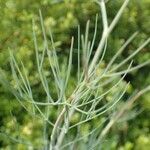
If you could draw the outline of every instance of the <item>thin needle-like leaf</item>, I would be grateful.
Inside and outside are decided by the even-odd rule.
[[[67,86],[70,75],[71,71],[72,63],[73,49],[74,39],[72,36],[70,51],[69,59],[67,73],[66,74],[65,87],[66,89],[66,85]]]
[[[77,75],[78,79],[78,83],[79,85],[80,75],[80,26],[78,26],[78,74]]]
[[[114,68],[109,71],[112,72],[116,70],[126,63],[128,61],[131,59],[140,51],[150,42],[150,38],[146,40],[139,48],[125,59]]]

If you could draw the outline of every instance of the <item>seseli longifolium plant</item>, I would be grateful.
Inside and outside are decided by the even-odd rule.
[[[109,37],[112,31],[118,22],[124,10],[128,4],[130,0],[125,0],[111,23],[108,23],[106,7],[106,0],[97,0],[96,2],[100,7],[102,18],[103,30],[102,35],[96,48],[95,42],[97,34],[97,27],[98,15],[96,15],[95,24],[95,29],[93,33],[93,38],[89,37],[90,21],[87,22],[84,36],[83,34],[82,36],[79,25],[77,32],[78,34],[77,39],[73,37],[71,39],[69,54],[67,61],[59,59],[51,30],[46,30],[44,24],[41,12],[40,13],[40,21],[43,38],[43,51],[39,53],[39,49],[34,20],[33,21],[33,37],[35,49],[36,65],[38,77],[43,90],[45,94],[43,94],[43,99],[37,98],[38,93],[35,93],[27,73],[27,71],[22,61],[18,62],[12,52],[10,50],[10,62],[12,71],[13,81],[15,82],[15,86],[11,88],[11,92],[15,95],[18,101],[31,116],[31,118],[38,118],[42,123],[42,128],[40,129],[43,135],[41,139],[39,147],[36,147],[32,142],[28,141],[17,140],[31,149],[58,150],[65,149],[71,149],[69,150],[77,149],[81,150],[98,149],[102,147],[104,138],[113,124],[119,120],[123,113],[128,110],[136,99],[150,89],[150,85],[142,90],[132,95],[124,105],[120,105],[122,99],[127,90],[130,83],[126,83],[124,79],[127,74],[144,66],[150,63],[150,60],[146,61],[139,65],[132,67],[133,57],[145,47],[150,42],[150,38],[148,39],[131,54],[116,65],[113,64],[131,42],[135,39],[138,34],[137,32],[133,33],[123,44],[105,67],[100,67],[102,66],[109,42]],[[110,96],[111,96],[110,101],[105,98]],[[74,61],[76,61],[76,65],[72,65]],[[126,68],[122,70],[123,66],[127,66]],[[76,41],[77,43],[77,47],[74,46]],[[72,89],[69,88],[72,83],[72,87]],[[73,54],[77,51],[77,55]],[[45,64],[49,64],[47,68]]]

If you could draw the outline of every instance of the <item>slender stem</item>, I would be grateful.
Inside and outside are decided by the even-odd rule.
[[[90,67],[89,68],[88,74],[91,74],[92,70],[93,71],[95,64],[96,64],[100,54],[101,54],[103,48],[107,38],[108,34],[107,35],[108,31],[107,33],[108,28],[107,15],[105,4],[104,0],[101,0],[98,4],[100,5],[101,9],[102,16],[103,26],[103,32],[102,37],[99,44],[95,54],[92,62],[91,63]]]
[[[93,70],[97,62],[102,51],[108,36],[111,32],[118,22],[123,12],[130,0],[125,0],[123,4],[115,17],[109,27],[106,26],[108,25],[106,19],[107,21],[107,15],[105,5],[104,0],[100,0],[99,4],[100,4],[102,16],[103,24],[103,32],[102,37],[99,44],[93,59],[89,68],[89,72],[88,72],[90,75]]]
[[[107,31],[108,27],[107,15],[106,8],[104,0],[101,0],[99,4],[100,4],[102,16],[103,24],[104,31],[108,32]]]
[[[64,113],[65,115],[66,108],[64,107],[57,119],[54,125],[54,127],[52,131],[51,137],[51,141],[49,149],[52,150],[53,150],[54,144],[55,146],[56,132],[57,130],[59,125],[60,125],[63,119]]]
[[[65,125],[63,125],[62,131],[60,133],[58,137],[57,143],[56,144],[56,148],[58,148],[58,150],[61,145],[63,141],[65,134],[66,134],[65,129]],[[70,120],[70,119],[74,112],[74,108],[73,110],[72,108],[68,115],[68,119],[69,118],[68,120]],[[69,121],[67,122],[67,126],[69,126]]]

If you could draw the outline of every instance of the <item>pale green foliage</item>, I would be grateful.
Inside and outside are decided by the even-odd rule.
[[[78,39],[71,38],[70,44],[71,43],[69,56],[66,67],[62,65],[57,55],[55,44],[52,33],[50,29],[45,30],[45,29],[41,12],[40,13],[40,20],[43,37],[43,52],[39,54],[39,50],[37,38],[35,30],[35,23],[33,20],[33,35],[35,50],[38,77],[45,93],[45,97],[41,100],[38,99],[32,89],[27,71],[22,61],[18,62],[12,52],[10,50],[10,59],[13,78],[15,85],[12,91],[20,103],[27,111],[32,116],[41,119],[44,127],[43,134],[43,140],[40,146],[50,150],[57,149],[73,149],[78,144],[78,149],[90,149],[102,145],[101,131],[103,131],[102,126],[107,120],[107,118],[101,118],[95,127],[90,127],[90,130],[86,123],[106,114],[110,114],[116,107],[116,106],[123,97],[127,90],[129,84],[123,81],[126,74],[150,63],[150,60],[147,61],[137,66],[132,67],[132,58],[146,46],[150,42],[150,38],[148,39],[130,55],[114,67],[113,64],[117,58],[123,51],[126,47],[129,44],[135,39],[138,33],[137,32],[133,34],[129,38],[120,48],[107,65],[105,68],[99,69],[103,62],[104,57],[109,43],[108,39],[113,29],[116,25],[120,18],[129,1],[130,0],[125,0],[123,4],[113,20],[110,24],[108,22],[106,9],[104,0],[97,2],[100,5],[103,25],[103,31],[101,39],[93,57],[92,55],[94,48],[97,31],[97,19],[98,15],[96,15],[95,28],[92,41],[89,40],[89,35],[90,21],[87,21],[86,27],[84,35],[81,35],[80,26],[78,26]],[[75,85],[73,90],[68,92],[69,85],[71,81],[73,59],[75,59],[73,54],[75,49],[77,49],[77,63]],[[57,110],[56,117],[51,120],[51,110]],[[51,93],[50,85],[54,85],[55,95]],[[53,79],[46,74],[46,69],[51,72]],[[120,69],[123,65],[128,63],[128,67],[124,70]],[[74,48],[74,41],[78,41],[78,47]],[[49,63],[50,68],[45,68],[45,63]],[[107,96],[111,96],[110,100],[106,101],[105,100]],[[70,120],[77,115],[77,119],[74,121]],[[83,126],[81,125],[85,125],[84,134],[82,134]],[[34,147],[31,142],[29,142],[29,147]],[[47,33],[49,34],[50,42],[47,38]],[[104,88],[109,84],[111,88]],[[28,145],[28,143],[20,141],[22,143]],[[75,134],[71,134],[74,130]],[[101,102],[105,101],[105,103]]]

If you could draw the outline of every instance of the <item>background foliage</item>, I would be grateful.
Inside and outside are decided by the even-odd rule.
[[[32,32],[32,19],[34,18],[37,24],[36,29],[40,46],[42,52],[41,31],[39,24],[39,9],[41,9],[43,15],[46,28],[50,27],[53,33],[58,55],[61,60],[65,60],[68,53],[68,48],[70,44],[70,38],[73,34],[76,38],[77,34],[77,25],[81,24],[81,32],[85,32],[86,21],[90,18],[90,25],[91,37],[93,32],[95,16],[99,12],[99,8],[96,4],[89,0],[65,0],[62,2],[57,2],[50,0],[0,0],[0,7],[1,10],[0,15],[0,67],[7,75],[6,79],[11,79],[11,71],[9,63],[9,49],[13,50],[16,54],[18,59],[20,59],[24,62],[33,87],[35,87],[35,92],[38,93],[37,97],[42,98],[42,88],[38,83],[37,74],[35,65],[34,54],[35,56]],[[23,145],[14,141],[11,137],[17,137],[21,132],[21,137],[33,141],[38,146],[40,139],[36,138],[41,136],[40,128],[41,122],[28,116],[27,112],[23,109],[11,93],[0,85],[0,147],[3,149],[26,149]],[[139,99],[134,111],[135,115],[134,119],[128,120],[122,123],[118,123],[111,131],[103,145],[103,149],[112,149],[129,150],[133,149],[140,150],[148,150],[150,146],[150,122],[148,118],[150,118],[150,93],[148,93]],[[106,67],[105,66],[111,57],[121,45],[130,35],[136,31],[139,31],[138,37],[126,49],[126,50],[118,60],[119,62],[129,54],[149,36],[150,32],[150,4],[149,0],[132,0],[125,11],[118,25],[113,32],[111,37],[109,39],[108,49],[102,67]],[[131,94],[136,89],[140,89],[144,86],[150,84],[150,66],[146,66],[139,70],[129,74],[125,79],[127,81],[131,81],[130,87],[127,94]],[[109,22],[114,17],[123,0],[110,0],[107,4]],[[134,58],[134,65],[139,64],[144,61],[150,59],[150,55],[149,46],[147,46]],[[98,24],[98,32],[96,44],[99,41],[102,28],[101,23],[101,17],[99,17]],[[83,132],[90,129],[88,124],[87,124]],[[74,83],[73,76],[72,78],[72,83],[70,86],[70,91]],[[76,65],[75,61],[73,65]]]

